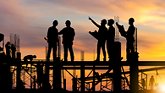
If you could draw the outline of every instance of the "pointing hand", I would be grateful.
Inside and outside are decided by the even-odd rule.
[[[93,20],[90,18],[89,16],[89,20]]]

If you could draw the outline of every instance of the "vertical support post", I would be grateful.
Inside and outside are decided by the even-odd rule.
[[[12,75],[10,71],[10,61],[9,61],[4,53],[3,54],[1,50],[0,53],[1,51],[0,56],[0,90],[4,92],[5,93],[9,93],[12,87]]]
[[[41,83],[42,85],[43,78],[40,78],[44,76],[43,71],[43,65],[39,63],[37,63],[37,78],[38,84],[38,88],[41,88]]]
[[[49,69],[50,63],[51,62],[47,61],[46,60],[45,69],[44,82],[48,84],[49,82]]]
[[[37,90],[36,89],[36,76],[33,76],[33,89]]]
[[[114,65],[113,71],[114,75],[113,76],[113,83],[114,93],[121,93],[121,43],[119,42],[114,42],[114,47],[113,52],[114,50],[113,54],[114,52],[113,58],[112,62],[113,60],[113,67]]]
[[[81,92],[84,93],[85,91],[85,71],[84,64],[82,64],[81,67]]]
[[[53,67],[53,90],[56,91],[60,91],[62,87],[61,80],[61,67],[59,59],[58,61],[54,62]]]
[[[3,39],[2,46],[4,52],[4,41]],[[3,38],[4,38],[4,37],[3,36]]]
[[[131,93],[138,93],[138,54],[139,53],[135,52],[131,54],[129,54],[129,60],[130,62],[129,61],[130,65],[130,87]]]
[[[62,70],[61,73],[63,81],[63,89],[66,90],[66,80],[64,70]]]
[[[95,70],[95,64],[93,64],[93,70],[92,68],[93,72],[93,78],[92,87],[92,91],[95,92],[95,75],[96,77]]]
[[[147,86],[148,82],[147,83],[148,79],[147,80],[148,77],[146,73],[146,81],[145,86],[146,84],[146,89],[148,89],[148,84]]]
[[[19,52],[17,52],[17,63],[18,61],[17,65],[17,69],[16,73],[17,71],[16,76],[16,86],[19,90],[19,86],[22,84],[20,84],[21,78],[20,79],[21,75],[21,53]]]
[[[61,38],[62,37],[58,36],[58,57],[60,60],[61,56]]]
[[[64,80],[63,83],[63,87],[65,91],[66,89],[66,79],[62,79]],[[77,85],[76,84],[76,86],[77,86]]]
[[[74,89],[72,89],[74,93],[78,92],[77,91],[77,78],[73,77],[72,82],[72,88]]]
[[[30,65],[30,75],[31,73],[30,82],[30,88],[33,89],[33,75],[32,72],[33,74],[32,68],[33,70],[31,63]]]

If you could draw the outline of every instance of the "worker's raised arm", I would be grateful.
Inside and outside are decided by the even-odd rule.
[[[90,19],[92,23],[98,27],[100,27],[100,25],[96,23],[93,19],[89,17],[89,21]]]

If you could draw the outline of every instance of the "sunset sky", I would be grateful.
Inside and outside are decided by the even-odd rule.
[[[69,19],[72,23],[72,27],[76,30],[76,35],[74,43],[74,47],[76,60],[80,60],[80,51],[85,51],[85,60],[94,60],[94,54],[96,50],[96,41],[93,37],[88,34],[88,31],[98,30],[98,28],[93,25],[88,19],[89,16],[99,23],[103,18],[107,19],[114,18],[114,16],[119,16],[119,23],[124,25],[127,31],[128,25],[128,19],[132,16],[135,20],[135,25],[138,30],[138,44],[139,60],[165,60],[165,5],[164,0],[96,0],[92,2],[91,0],[6,0],[0,0],[0,33],[3,33],[5,36],[5,43],[9,40],[10,33],[18,34],[21,40],[20,42],[22,57],[29,54],[36,54],[38,59],[42,59],[45,58],[45,48],[47,45],[46,41],[43,39],[46,35],[48,27],[51,26],[54,19],[58,20],[59,24],[57,27],[59,31],[65,26],[65,21]],[[120,36],[120,40],[122,43],[122,55],[125,60],[125,39]]]
[[[85,60],[94,60],[96,56],[96,43],[97,43],[96,39],[91,36],[88,32],[91,31],[98,30],[98,28],[91,23],[88,19],[89,16],[95,20],[99,24],[102,19],[110,19],[115,17],[113,16],[119,16],[119,24],[125,25],[124,26],[127,31],[129,25],[128,24],[128,19],[132,16],[135,20],[135,26],[137,27],[138,35],[138,44],[139,60],[165,61],[165,0],[0,0],[0,33],[5,34],[5,43],[8,41],[11,33],[16,34],[20,36],[20,50],[22,54],[22,59],[26,55],[33,54],[37,55],[37,59],[45,59],[46,52],[45,51],[45,47],[47,46],[47,42],[44,39],[47,33],[48,28],[52,25],[53,20],[58,20],[58,25],[57,27],[59,31],[65,26],[65,21],[69,19],[72,23],[72,26],[75,30],[76,34],[74,42],[75,60],[81,60],[80,56],[80,52],[83,51],[85,52]],[[120,41],[122,45],[122,57],[126,60],[125,52],[125,48],[126,39],[120,36]],[[165,85],[164,77],[160,77],[158,82],[162,82]],[[71,86],[66,87],[70,89],[71,89]],[[69,73],[65,75],[69,77]],[[63,57],[63,49],[62,52],[62,59]],[[163,72],[159,74],[165,74]],[[70,79],[69,83],[72,81]]]

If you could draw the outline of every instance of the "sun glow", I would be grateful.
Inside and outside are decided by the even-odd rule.
[[[158,86],[159,93],[165,93],[165,84],[162,84]]]

